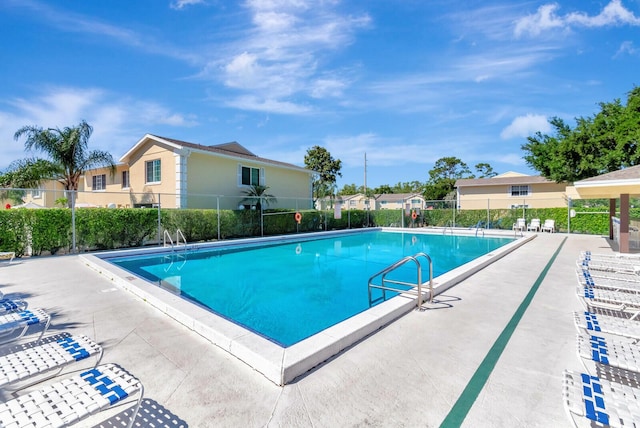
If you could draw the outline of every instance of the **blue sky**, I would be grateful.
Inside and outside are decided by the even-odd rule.
[[[596,114],[599,102],[621,99],[640,81],[640,0],[564,1],[467,1],[379,0],[357,1],[321,0],[251,0],[247,1],[201,0],[73,1],[3,0],[0,4],[0,64],[0,169],[25,156],[23,140],[15,141],[12,134],[21,126],[66,127],[85,120],[94,126],[91,146],[110,151],[117,160],[147,132],[206,145],[237,141],[260,156],[301,165],[307,149],[319,144],[344,163],[338,185],[363,183],[365,151],[367,155],[367,184],[371,187],[408,181],[426,181],[436,159],[455,155],[471,167],[480,162],[490,163],[496,172],[514,171],[535,174],[524,162],[521,146],[536,131],[549,132],[547,119],[556,115],[574,124],[574,118]]]

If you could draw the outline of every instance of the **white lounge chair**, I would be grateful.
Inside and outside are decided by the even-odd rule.
[[[609,260],[620,262],[636,263],[640,264],[640,255],[636,254],[630,254],[608,253],[594,253],[589,250],[581,251],[579,257],[580,259]]]
[[[513,224],[512,229],[512,230],[517,231],[525,231],[526,229],[526,222],[525,218],[518,218],[516,222],[516,223]]]
[[[577,266],[594,270],[600,271],[621,273],[631,275],[636,275],[640,276],[640,261],[636,262],[629,262],[605,259],[577,259]]]
[[[635,378],[618,377],[622,383],[615,382],[581,373],[564,370],[563,375],[563,400],[566,411],[573,424],[577,426],[574,415],[585,417],[601,426],[609,426],[618,428],[635,427],[640,426],[640,400],[636,397],[640,397],[640,386]]]
[[[38,339],[39,341],[48,329],[51,320],[49,315],[42,309],[37,308],[16,312],[8,313],[0,316],[0,338],[7,338],[0,341],[0,345],[18,339],[25,335],[31,326],[42,326],[42,330]],[[19,331],[18,335],[13,334],[17,331]]]
[[[555,220],[551,219],[546,219],[544,223],[541,228],[542,233],[543,232],[546,232],[555,233]]]
[[[637,313],[640,309],[640,294],[623,292],[624,291],[616,291],[608,289],[602,289],[594,287],[589,287],[577,286],[577,294],[579,298],[584,304],[586,309],[595,308],[607,309],[614,311],[632,312]]]
[[[0,260],[5,259],[9,259],[9,263],[11,263],[15,257],[15,252],[0,252]]]
[[[527,231],[534,231],[539,232],[541,227],[541,221],[539,218],[535,218],[534,220],[533,218],[527,227]]]
[[[82,373],[42,387],[40,390],[34,391],[0,404],[0,426],[7,427],[55,428],[68,426],[106,409],[134,394],[140,394],[132,413],[128,427],[132,426],[134,422],[143,397],[143,387],[140,381],[119,366],[112,364],[105,364]]]
[[[28,304],[25,300],[17,299],[6,298],[0,297],[0,315],[11,312],[27,310]]]
[[[35,378],[36,382],[58,375],[64,367],[92,356],[96,355],[95,367],[99,364],[103,354],[102,347],[86,336],[81,335],[75,336],[65,333],[44,338],[38,341],[12,346],[2,350],[0,357],[0,389],[20,381],[20,388],[29,386],[22,381]]]
[[[577,350],[580,360],[587,371],[594,374],[594,370],[590,370],[586,363],[588,361],[598,364],[619,368],[626,370],[640,373],[640,349],[637,345],[627,341],[616,340],[611,338],[606,338],[600,335],[590,335],[586,337],[581,334],[577,334]]]
[[[593,270],[580,266],[580,267],[588,270],[591,276],[595,279],[605,279],[615,281],[623,282],[640,283],[640,275],[629,273],[617,272],[607,271]]]
[[[640,281],[627,281],[603,277],[594,276],[588,269],[584,269],[578,268],[576,271],[578,282],[582,287],[593,287],[633,293],[640,293]]]
[[[603,333],[615,335],[640,341],[640,321],[633,319],[628,319],[586,311],[574,312],[574,323],[578,332],[583,331],[588,334],[596,334]]]

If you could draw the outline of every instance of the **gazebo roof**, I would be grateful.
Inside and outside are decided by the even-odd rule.
[[[591,198],[618,198],[621,194],[640,195],[640,165],[638,165],[607,173],[579,181],[574,183],[576,190],[582,198],[588,199]]]

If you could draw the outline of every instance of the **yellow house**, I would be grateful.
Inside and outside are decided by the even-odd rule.
[[[253,185],[268,186],[267,193],[276,197],[277,202],[269,204],[269,208],[312,208],[311,186],[313,171],[291,164],[259,157],[236,142],[208,146],[147,134],[119,159],[115,175],[107,167],[86,171],[80,182],[76,206],[121,207],[153,207],[159,204],[164,208],[215,208],[226,209],[253,208],[244,200],[246,191]],[[57,198],[64,196],[60,183],[46,183],[57,188]],[[54,206],[54,198],[49,197],[41,204],[48,207]],[[24,202],[35,201],[32,195],[28,194]]]
[[[491,178],[475,179],[461,179],[456,181],[455,185],[457,192],[458,209],[480,209],[541,208],[566,207],[568,199],[581,199],[574,187],[565,183],[557,183],[540,176],[532,176],[513,172],[509,172]]]
[[[398,194],[379,194],[375,196],[376,204],[376,209],[411,209],[409,210],[417,209],[421,210],[425,208],[425,201],[423,196],[418,193],[400,193]]]
[[[361,193],[353,195],[348,195],[342,196],[342,209],[351,210],[371,210],[375,209],[375,197],[368,197]]]

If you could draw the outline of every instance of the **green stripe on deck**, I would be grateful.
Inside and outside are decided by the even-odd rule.
[[[491,348],[454,405],[440,426],[442,428],[460,427],[478,396],[482,390],[501,355],[508,343],[512,335],[530,304],[553,263],[557,257],[567,238],[565,237],[537,279],[524,299]]]

